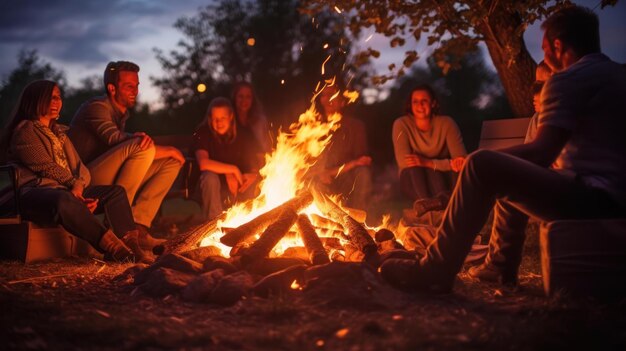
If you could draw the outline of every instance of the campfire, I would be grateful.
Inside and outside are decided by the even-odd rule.
[[[343,207],[337,199],[317,189],[309,182],[303,180],[331,139],[341,120],[341,116],[336,113],[323,122],[312,105],[287,131],[279,134],[275,150],[266,156],[266,163],[261,172],[260,195],[253,200],[236,205],[213,220],[197,226],[154,249],[161,256],[155,264],[134,274],[134,283],[143,286],[147,293],[157,296],[183,289],[183,295],[194,301],[207,301],[207,296],[221,296],[208,299],[215,303],[232,303],[253,289],[256,295],[265,295],[269,292],[287,289],[300,289],[308,283],[302,274],[313,268],[331,265],[335,262],[365,262],[372,272],[379,266],[380,253],[403,247],[389,229],[370,228],[364,223],[366,215],[364,211]],[[173,273],[171,269],[196,274],[188,276]],[[219,293],[221,284],[227,284],[226,293]],[[345,96],[353,100],[353,92]],[[250,274],[260,277],[257,281]],[[230,295],[238,297],[232,300]]]

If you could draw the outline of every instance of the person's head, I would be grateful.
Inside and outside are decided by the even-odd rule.
[[[326,86],[320,93],[317,98],[319,107],[324,116],[328,116],[337,113],[341,113],[346,103],[344,96],[342,94],[342,90],[336,81],[332,86]]]
[[[545,83],[544,81],[535,81],[531,87],[533,95],[533,105],[536,113],[539,113],[541,109],[540,99],[542,90]]]
[[[139,66],[131,62],[125,61],[114,61],[107,64],[104,74],[104,85],[108,96],[114,104],[124,112],[129,108],[131,108],[135,106],[138,93],[139,79],[138,74],[139,70]]]
[[[242,81],[235,84],[232,91],[231,98],[234,103],[236,112],[239,112],[249,114],[255,105],[256,104],[254,90],[251,84],[244,81]]]
[[[544,31],[542,46],[544,53],[544,60],[553,72],[557,72],[568,67],[569,65],[585,55],[600,52],[599,21],[597,15],[590,10],[586,8],[578,6],[571,6],[558,11],[553,14],[542,23],[541,27]]]
[[[535,81],[544,82],[548,80],[551,76],[552,75],[552,71],[548,65],[546,64],[544,60],[542,60],[537,66],[535,72]]]
[[[58,118],[60,112],[62,107],[62,100],[60,88],[55,82],[48,80],[38,80],[30,83],[23,89],[19,98],[13,110],[11,118],[4,130],[0,147],[4,156],[8,147],[12,133],[16,126],[24,120],[37,120],[46,119],[52,121]]]
[[[218,97],[213,99],[210,103],[206,113],[205,123],[207,123],[214,134],[226,139],[228,141],[234,140],[236,133],[236,125],[234,117],[233,107],[231,103],[227,98],[222,97]]]
[[[438,112],[439,105],[434,91],[427,83],[422,85],[419,85],[412,89],[406,101],[406,113],[418,118],[430,118]]]

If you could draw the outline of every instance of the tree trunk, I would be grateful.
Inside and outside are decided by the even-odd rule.
[[[518,14],[507,14],[502,11],[495,11],[493,15],[489,17],[487,22],[483,22],[475,27],[484,38],[491,57],[503,85],[507,98],[516,117],[531,117],[534,113],[531,86],[534,80],[535,62],[527,50],[523,37],[515,34],[516,29],[521,25],[521,20]]]

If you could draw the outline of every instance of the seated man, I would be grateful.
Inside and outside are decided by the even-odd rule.
[[[469,156],[461,172],[458,183],[435,239],[427,248],[425,256],[418,260],[404,259],[388,259],[381,267],[381,275],[392,284],[400,288],[436,292],[445,292],[450,290],[476,235],[480,231],[496,201],[504,199],[524,213],[544,221],[626,217],[626,139],[622,136],[626,127],[626,70],[600,52],[599,27],[597,16],[589,10],[581,7],[569,7],[550,16],[543,24],[544,36],[542,45],[545,61],[555,73],[546,83],[542,92],[538,132],[534,141],[497,152],[484,150],[477,151]],[[548,168],[557,159],[558,170]]]
[[[139,81],[138,75],[139,67],[134,63],[122,61],[108,63],[104,73],[104,83],[107,95],[90,99],[81,106],[73,117],[68,134],[83,161],[87,166],[92,175],[92,184],[97,185],[120,185],[125,189],[132,208],[134,220],[142,234],[146,246],[153,246],[158,243],[152,239],[147,231],[150,227],[163,199],[174,181],[185,159],[177,148],[162,146],[156,146],[147,134],[140,132],[132,134],[124,132],[126,122],[129,117],[129,111],[136,103]]]
[[[323,152],[318,163],[318,168],[317,178],[322,187],[330,193],[341,194],[345,197],[347,206],[358,209],[367,210],[372,189],[371,162],[372,160],[367,151],[367,138],[364,123],[355,118],[342,114],[346,101],[337,84],[327,87],[318,95],[319,111],[324,118],[336,113],[341,114],[340,127],[333,133],[330,143]]]

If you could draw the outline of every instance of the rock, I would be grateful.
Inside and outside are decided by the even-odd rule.
[[[217,269],[212,271],[204,273],[196,277],[181,291],[181,296],[184,300],[194,302],[210,302],[211,294],[220,280],[225,276],[224,270],[220,269]]]
[[[212,292],[210,296],[210,301],[219,305],[228,306],[232,305],[238,301],[244,296],[248,295],[254,284],[252,277],[246,271],[242,271],[223,277]]]
[[[292,290],[291,286],[294,281],[297,281],[301,284],[303,284],[304,272],[308,267],[305,265],[296,265],[274,273],[267,276],[256,284],[253,289],[255,295],[266,298],[271,294],[276,294]]]
[[[152,272],[160,268],[167,268],[186,273],[197,274],[202,272],[202,265],[199,263],[177,254],[168,254],[164,256],[161,256],[157,261],[142,271],[135,275],[135,284],[143,284]]]
[[[256,261],[252,264],[247,267],[247,269],[250,273],[257,274],[262,276],[266,276],[275,272],[283,270],[289,267],[299,265],[308,264],[308,260],[303,260],[295,258],[278,257],[276,258],[263,258]]]
[[[144,283],[140,287],[142,291],[151,296],[156,297],[161,297],[166,295],[173,294],[177,292],[189,284],[195,277],[195,275],[188,273],[178,271],[168,268],[160,267],[151,272]]]
[[[213,256],[220,256],[222,255],[221,251],[218,247],[214,246],[205,246],[201,247],[182,253],[181,255],[197,262],[201,262],[205,261],[208,257]]]
[[[148,265],[143,263],[138,263],[128,268],[122,273],[115,277],[114,280],[120,282],[133,283],[134,281],[134,277],[140,272],[148,267]]]
[[[205,259],[203,263],[203,270],[206,272],[212,271],[218,269],[222,269],[226,275],[234,273],[240,270],[235,264],[233,260],[220,256],[210,256]]]

